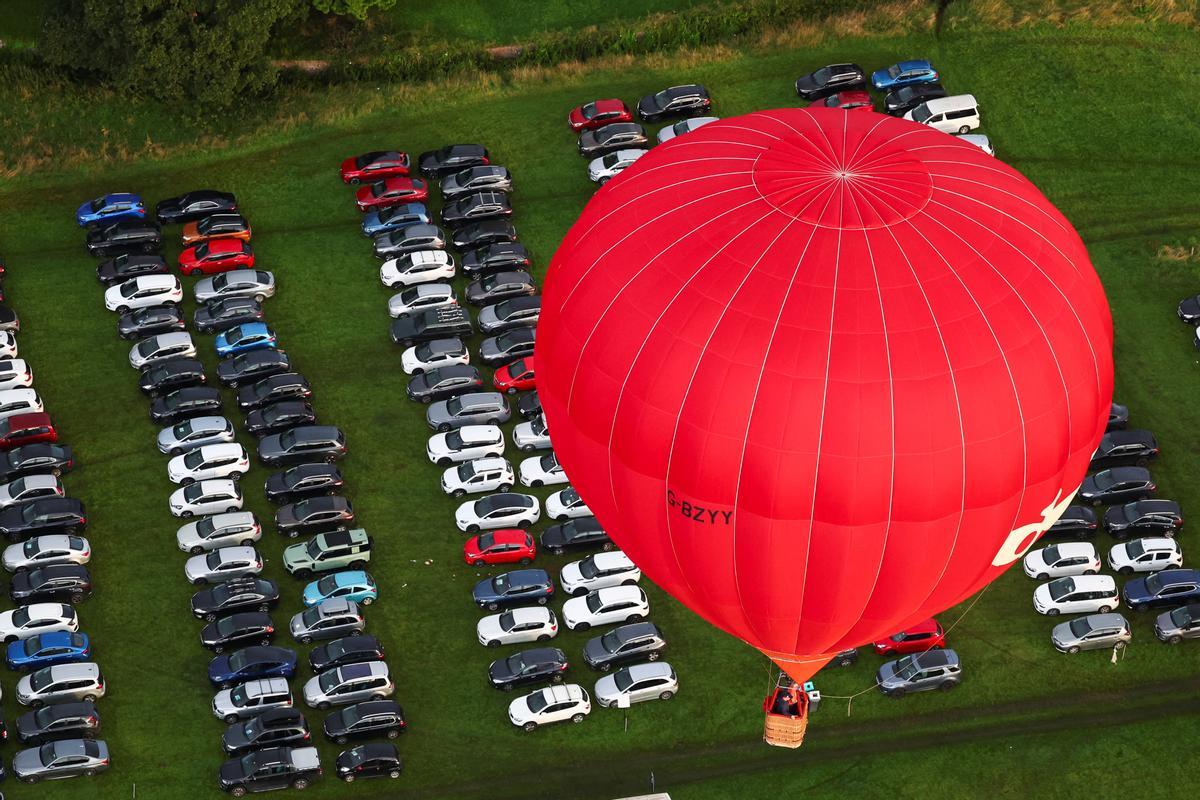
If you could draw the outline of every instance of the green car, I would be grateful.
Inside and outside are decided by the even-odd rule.
[[[320,534],[302,543],[292,545],[286,548],[283,555],[284,568],[291,574],[302,579],[307,579],[317,572],[324,572],[347,567],[360,570],[364,568],[371,557],[372,541],[364,529],[359,528],[348,531]]]

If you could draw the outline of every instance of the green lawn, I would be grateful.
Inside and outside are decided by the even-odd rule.
[[[1030,609],[1031,583],[1015,571],[1001,578],[951,634],[969,672],[959,691],[890,702],[870,692],[856,699],[849,719],[843,702],[828,700],[814,719],[805,749],[784,753],[759,745],[760,701],[770,675],[765,659],[712,629],[655,590],[652,617],[666,630],[683,687],[676,700],[631,709],[626,730],[621,712],[598,710],[584,723],[525,735],[505,721],[506,696],[486,688],[483,669],[495,654],[474,642],[475,611],[466,594],[482,572],[460,564],[461,536],[422,449],[428,434],[419,410],[405,400],[397,350],[387,339],[386,298],[349,194],[334,174],[343,155],[393,145],[415,153],[451,141],[482,140],[516,175],[515,219],[542,275],[554,248],[591,193],[562,117],[572,105],[591,96],[635,97],[686,77],[707,83],[723,116],[796,103],[790,84],[799,70],[848,57],[878,66],[911,54],[929,54],[945,73],[948,87],[978,95],[999,156],[1026,172],[1081,230],[1110,295],[1117,327],[1118,397],[1133,408],[1133,423],[1153,428],[1165,450],[1156,472],[1164,495],[1200,509],[1196,356],[1172,308],[1199,284],[1197,264],[1156,261],[1156,246],[1191,236],[1199,223],[1193,175],[1200,138],[1188,103],[1200,48],[1190,31],[1149,26],[1099,29],[1032,27],[1009,33],[958,31],[939,42],[927,37],[843,39],[795,51],[763,51],[672,66],[669,59],[432,95],[383,87],[406,102],[370,102],[360,115],[321,117],[312,93],[283,100],[315,109],[306,122],[215,148],[95,165],[81,161],[11,178],[0,190],[0,249],[9,264],[8,293],[23,317],[22,353],[34,366],[37,387],[84,466],[66,485],[90,507],[98,594],[80,609],[113,691],[101,704],[115,767],[101,779],[9,791],[11,797],[77,798],[85,789],[100,800],[128,798],[212,797],[221,726],[208,712],[207,656],[198,645],[166,498],[171,489],[123,344],[116,336],[71,212],[85,198],[110,190],[139,190],[150,202],[202,184],[235,191],[253,224],[259,265],[277,272],[281,293],[267,303],[269,319],[298,367],[313,383],[318,414],[346,430],[352,452],[344,467],[355,508],[379,545],[371,567],[383,596],[369,611],[369,630],[384,638],[413,731],[400,744],[409,767],[396,788],[366,782],[348,790],[326,777],[307,797],[610,797],[647,789],[650,773],[677,797],[775,797],[784,788],[883,794],[882,778],[868,790],[865,765],[898,782],[916,770],[948,776],[923,784],[923,797],[962,797],[982,774],[1012,776],[1033,793],[1037,775],[1057,764],[1033,757],[1046,748],[1033,731],[1048,718],[1077,723],[1054,739],[1098,760],[1135,750],[1145,764],[1170,755],[1170,730],[1111,726],[1195,688],[1196,649],[1158,645],[1141,617],[1128,655],[1114,666],[1103,653],[1064,658],[1048,647],[1049,624]],[[9,91],[0,112],[54,120],[55,142],[93,136],[105,119],[160,137],[152,120],[181,140],[187,127],[160,111],[134,114],[107,100],[94,108],[69,92],[45,112],[19,108]],[[870,686],[877,661],[865,654],[857,667],[817,677],[826,695],[848,695]],[[286,593],[277,622],[299,609],[299,583],[280,575],[281,541],[270,535],[261,546]],[[267,471],[257,467],[247,478],[248,506],[267,520],[273,512],[257,489]],[[979,731],[1028,730],[955,749],[939,746]],[[17,715],[10,673],[2,677],[5,718]],[[576,659],[586,636],[569,634],[555,642]],[[1126,64],[1099,87],[1094,64]],[[6,129],[6,158],[20,154],[21,139]],[[595,677],[576,665],[572,675],[589,687]],[[553,573],[568,559],[538,558]],[[888,748],[898,737],[910,740],[911,750]],[[349,95],[364,98],[376,88],[358,86]],[[337,749],[322,745],[329,766]]]

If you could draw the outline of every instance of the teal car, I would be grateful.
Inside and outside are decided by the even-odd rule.
[[[360,570],[348,570],[331,574],[310,583],[303,590],[303,602],[306,607],[314,606],[326,600],[336,598],[349,600],[364,605],[369,605],[377,599],[378,593],[375,581],[367,572]]]
[[[219,334],[216,338],[216,348],[218,357],[225,358],[254,350],[277,348],[277,338],[275,332],[262,322],[247,322],[229,329]]]

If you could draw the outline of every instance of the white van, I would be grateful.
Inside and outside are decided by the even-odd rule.
[[[905,114],[905,119],[928,125],[946,133],[966,133],[979,127],[981,123],[978,104],[973,95],[965,94],[929,100]]]

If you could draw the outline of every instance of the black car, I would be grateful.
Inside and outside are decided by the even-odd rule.
[[[1174,537],[1184,524],[1180,505],[1175,501],[1159,499],[1144,499],[1108,508],[1104,516],[1104,524],[1109,533],[1118,540],[1126,540],[1132,535],[1150,535]]]
[[[1111,466],[1128,465],[1145,466],[1159,455],[1159,449],[1155,438],[1151,432],[1143,429],[1130,429],[1108,432],[1103,436],[1097,449],[1092,458],[1089,469],[1098,469]]]
[[[539,605],[546,605],[553,596],[555,587],[553,581],[545,570],[537,568],[515,570],[478,581],[473,589],[472,596],[476,605],[485,610],[492,611],[533,602]]]
[[[402,710],[399,704],[390,700],[375,700],[362,702],[347,706],[331,714],[323,722],[323,732],[327,738],[339,744],[343,744],[353,738],[361,738],[374,737],[383,735],[390,739],[397,737],[406,730],[407,724]]]
[[[518,652],[506,658],[495,660],[489,665],[488,674],[492,686],[503,691],[511,691],[518,686],[547,681],[554,683],[562,683],[569,665],[565,652],[557,648],[535,648]]]
[[[315,423],[317,418],[314,410],[308,402],[303,400],[285,400],[248,412],[245,422],[246,431],[253,435],[259,437],[294,426]]]
[[[490,163],[489,153],[485,147],[475,144],[457,144],[446,146],[437,150],[422,152],[418,159],[419,172],[428,177],[440,177],[453,172],[457,172],[470,167],[485,166]]]
[[[306,399],[312,396],[311,386],[305,377],[294,371],[272,375],[240,388],[237,393],[237,403],[239,408],[244,411],[255,409],[283,400],[296,399]]]
[[[192,417],[208,415],[219,415],[221,410],[221,396],[216,388],[205,386],[189,386],[172,391],[155,399],[151,404],[149,415],[153,421],[161,425],[170,425]]]
[[[468,250],[492,244],[517,241],[518,237],[516,229],[508,219],[491,219],[469,224],[452,230],[452,244],[460,250]]]
[[[94,702],[84,701],[48,705],[42,708],[22,714],[16,721],[15,727],[17,738],[25,745],[39,745],[46,742],[67,739],[94,739],[101,729],[101,719]]]
[[[650,144],[649,137],[641,124],[630,122],[619,122],[606,125],[594,130],[586,130],[581,133],[577,145],[580,154],[586,157],[598,157],[614,151],[630,147],[641,148]]]
[[[479,247],[468,252],[462,257],[461,266],[463,274],[473,279],[478,278],[490,273],[500,271],[528,270],[533,263],[524,245],[518,242],[502,242]]]
[[[139,378],[139,389],[145,394],[157,394],[189,386],[205,384],[207,380],[203,363],[194,358],[178,357],[154,364],[142,371]]]
[[[644,97],[637,103],[637,114],[643,121],[656,122],[671,117],[686,117],[706,114],[711,108],[712,103],[705,86],[696,84],[669,87],[655,94]]]
[[[5,453],[0,453],[0,482],[6,483],[21,477],[36,474],[48,474],[59,476],[71,471],[74,465],[72,449],[66,445],[38,443],[15,448]]]
[[[283,506],[276,512],[275,519],[276,525],[280,533],[292,538],[300,535],[347,530],[355,522],[355,514],[350,503],[345,497],[333,495],[306,498]]]
[[[1128,423],[1129,417],[1129,411],[1127,407],[1114,402],[1110,404],[1110,411],[1108,421],[1106,428],[1106,432],[1110,432],[1125,429]]]
[[[490,191],[472,194],[444,203],[441,212],[441,220],[445,225],[457,226],[476,221],[512,216],[512,208],[506,194]]]
[[[330,463],[345,456],[346,450],[345,436],[341,430],[334,426],[313,425],[295,427],[278,434],[271,434],[262,438],[257,447],[258,456],[263,463],[270,466],[309,462],[323,460]]]
[[[91,256],[113,256],[129,253],[157,253],[161,248],[161,231],[157,225],[135,220],[127,220],[88,227],[86,237],[86,247]]]
[[[796,79],[795,90],[798,96],[807,101],[814,101],[842,91],[867,90],[867,75],[859,65],[850,63],[829,65]]]
[[[97,268],[97,278],[103,285],[108,286],[133,278],[145,275],[167,274],[171,271],[165,260],[160,255],[143,255],[126,253],[104,261]]]
[[[407,386],[406,392],[409,399],[429,404],[437,400],[447,399],[466,392],[477,390],[483,388],[483,381],[477,368],[469,365],[453,365],[434,369],[411,378]]]
[[[534,351],[536,329],[523,327],[506,331],[496,336],[485,338],[480,345],[480,360],[490,366],[496,366],[504,364],[516,359],[532,355]]]
[[[214,213],[203,218],[198,221],[196,230],[199,235],[211,239],[230,236],[247,232],[251,229],[248,222],[240,213]]]
[[[477,317],[481,333],[498,333],[520,327],[535,327],[540,319],[541,295],[530,295],[513,297],[482,309]]]
[[[542,414],[542,408],[537,391],[534,390],[521,395],[517,400],[515,406],[518,413],[522,418],[527,420],[535,418]]]
[[[474,333],[469,313],[459,306],[446,306],[441,308],[428,309],[416,315],[395,319],[391,325],[390,335],[394,343],[405,347],[425,341],[450,337],[466,337]]]
[[[228,756],[238,756],[252,751],[270,747],[300,745],[309,740],[311,736],[307,722],[299,709],[292,707],[279,707],[270,709],[250,719],[231,724],[222,735],[222,748]]]
[[[236,197],[232,194],[208,189],[201,189],[161,201],[156,206],[156,218],[160,224],[171,224],[193,221],[215,213],[237,211]]]
[[[948,96],[946,91],[939,82],[904,86],[888,92],[885,97],[884,104],[886,113],[895,116],[903,116],[909,111],[927,101]]]
[[[218,380],[226,386],[238,387],[271,375],[290,371],[290,361],[285,351],[274,349],[260,349],[240,354],[224,360],[218,365],[217,374]]]
[[[540,547],[557,556],[569,550],[577,550],[598,547],[604,550],[612,550],[615,546],[594,516],[584,516],[551,526],[540,535]]]
[[[444,250],[446,246],[446,238],[444,232],[433,224],[415,224],[384,233],[375,238],[373,244],[374,255],[380,259],[389,259],[413,252],[429,250]]]
[[[138,339],[165,333],[181,331],[186,330],[186,322],[179,306],[170,304],[163,304],[129,311],[123,314],[118,321],[118,334],[123,339]]]
[[[1069,505],[1062,515],[1049,528],[1046,535],[1063,535],[1083,539],[1093,537],[1098,528],[1098,522],[1095,510],[1091,507],[1078,505]]]
[[[224,762],[219,769],[219,787],[226,792],[257,792],[285,788],[303,789],[322,774],[315,747],[275,747],[261,750]]]
[[[279,599],[279,587],[272,581],[259,578],[248,577],[235,579],[195,593],[191,599],[191,607],[193,615],[212,623],[221,615],[254,609],[265,612],[276,605]]]
[[[258,611],[249,611],[231,614],[205,626],[200,633],[201,645],[219,654],[229,647],[257,644],[264,646],[269,646],[276,630],[269,613]]]
[[[1117,467],[1105,470],[1086,477],[1081,485],[1077,495],[1082,502],[1093,505],[1110,504],[1145,499],[1156,492],[1157,487],[1146,467]]]
[[[338,755],[335,763],[337,776],[347,783],[360,778],[373,777],[388,777],[394,779],[399,778],[403,769],[403,764],[395,745],[388,743],[369,743],[346,750]]]
[[[607,672],[615,666],[633,661],[654,661],[659,659],[666,646],[665,638],[658,626],[650,622],[637,622],[616,627],[604,634],[590,639],[585,645],[583,651],[584,660],[591,668]]]
[[[284,503],[307,496],[335,494],[344,487],[344,478],[336,466],[321,463],[299,465],[274,473],[267,478],[264,487],[267,499],[274,503]]]
[[[92,594],[92,579],[86,567],[78,564],[56,564],[17,573],[13,576],[9,595],[15,604],[26,604],[43,602],[80,603]]]
[[[537,293],[537,287],[533,277],[526,271],[505,271],[490,274],[468,284],[464,292],[465,297],[469,303],[478,306],[497,302],[501,300],[524,295],[532,295]]]
[[[50,496],[16,504],[0,511],[0,533],[11,541],[18,541],[30,536],[54,533],[73,533],[87,527],[87,518],[83,503],[75,498]]]
[[[482,191],[508,192],[512,190],[512,177],[506,167],[495,165],[469,167],[454,173],[441,182],[441,191],[443,200],[448,201],[469,194]]]
[[[375,636],[359,634],[336,639],[314,649],[310,652],[308,660],[311,670],[316,674],[345,665],[383,660],[385,655],[383,646]]]
[[[1200,294],[1198,294],[1187,298],[1180,302],[1177,309],[1177,314],[1182,321],[1192,326],[1200,325]]]
[[[199,333],[217,333],[247,322],[263,321],[265,317],[261,303],[252,297],[234,296],[210,301],[196,310],[193,320]]]

